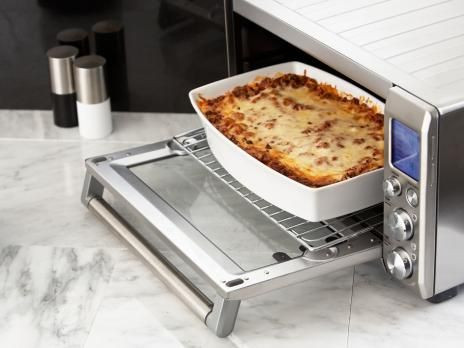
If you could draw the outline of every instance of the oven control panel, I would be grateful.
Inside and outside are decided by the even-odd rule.
[[[416,289],[424,299],[434,295],[434,271],[436,184],[436,125],[438,121],[434,108],[399,88],[394,86],[388,95],[385,111],[385,163],[383,188],[384,196],[384,230],[383,259],[386,270],[395,278]]]
[[[384,180],[385,208],[384,238],[385,246],[384,262],[387,270],[397,279],[404,280],[411,278],[415,272],[417,257],[417,241],[416,232],[420,229],[418,203],[415,207],[408,204],[405,193],[414,191],[417,195],[417,187],[407,178],[393,174]],[[396,194],[392,195],[387,186],[389,181],[395,182]]]

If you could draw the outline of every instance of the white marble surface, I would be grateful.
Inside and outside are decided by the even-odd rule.
[[[382,273],[380,262],[373,262],[357,266],[354,279],[352,307],[350,325],[349,347],[354,348],[374,347],[378,348],[391,347],[394,342],[396,347],[419,347],[423,348],[446,347],[464,347],[464,288],[461,286],[459,295],[451,300],[438,304],[432,304],[419,298],[408,289],[391,280]]]
[[[76,129],[53,128],[50,111],[0,111],[0,347],[248,347],[348,347],[353,348],[376,347],[464,347],[464,293],[447,303],[432,305],[421,300],[407,289],[386,277],[378,262],[357,266],[242,302],[235,330],[226,340],[217,338],[136,258],[113,236],[109,230],[80,204],[79,198],[84,173],[83,158],[163,139],[200,125],[194,115],[115,114],[116,131],[107,139],[96,141],[80,140]]]
[[[152,113],[137,113],[113,112],[113,133],[103,140],[95,140],[86,142],[102,142],[137,143],[157,142],[165,139],[184,131],[200,127],[200,123],[198,119],[190,114],[157,114],[155,120]],[[0,110],[0,117],[2,118],[0,130],[0,139],[23,140],[51,140],[72,141],[81,140],[77,128],[58,128],[53,125],[53,119],[50,111],[30,110]]]
[[[105,289],[108,285],[114,264],[110,250],[87,248],[62,248],[39,246],[26,247],[14,246],[5,246],[0,249],[0,343],[2,347],[81,347],[86,339],[94,317],[104,296]]]

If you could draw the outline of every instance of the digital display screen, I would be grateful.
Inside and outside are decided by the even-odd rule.
[[[418,133],[401,122],[395,119],[392,119],[391,128],[391,161],[394,167],[398,169],[417,181],[419,181],[420,173],[420,138]]]

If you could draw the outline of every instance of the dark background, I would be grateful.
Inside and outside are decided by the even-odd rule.
[[[226,76],[226,63],[225,40],[223,22],[223,2],[218,0],[45,0],[0,0],[0,109],[51,109],[48,67],[45,52],[56,44],[56,34],[61,30],[73,27],[80,27],[90,31],[91,26],[98,21],[109,19],[117,19],[124,23],[129,94],[131,111],[172,112],[193,112],[186,94],[190,89]]]

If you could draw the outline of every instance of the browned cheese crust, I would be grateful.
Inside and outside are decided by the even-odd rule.
[[[222,133],[241,148],[263,163],[284,175],[305,185],[312,187],[320,187],[334,183],[383,167],[384,156],[383,125],[383,115],[366,101],[343,94],[330,85],[319,83],[306,75],[280,74],[272,78],[258,78],[247,85],[238,87],[218,97],[211,99],[200,97],[197,102],[201,110],[210,122]]]

